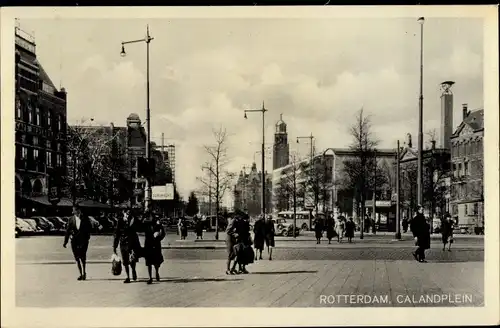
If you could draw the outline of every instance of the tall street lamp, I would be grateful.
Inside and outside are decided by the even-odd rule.
[[[420,25],[421,34],[420,43],[420,84],[419,107],[419,120],[418,143],[418,161],[417,194],[417,199],[419,206],[423,206],[423,26],[425,21],[424,17],[419,17],[418,22]]]
[[[151,157],[151,149],[150,144],[151,140],[150,133],[150,73],[150,43],[154,38],[151,37],[149,33],[149,25],[147,25],[146,36],[142,39],[127,41],[122,42],[122,47],[120,55],[124,58],[126,56],[125,47],[123,47],[127,44],[145,42],[146,44],[146,50],[147,54],[146,59],[146,95],[147,99],[146,106],[146,121],[147,125],[146,127],[147,133],[146,152],[146,156],[149,168],[152,168],[150,159]],[[145,200],[144,207],[145,211],[149,210],[151,199],[151,192],[150,173],[149,171],[146,177],[145,192]]]
[[[265,164],[265,114],[268,110],[265,107],[263,101],[261,109],[249,110],[244,110],[244,118],[247,119],[247,113],[258,112],[262,113],[262,132],[261,161],[261,165],[262,169],[261,176],[261,184],[262,188],[261,195],[261,213],[264,218],[266,211],[266,202],[265,193],[266,189]]]
[[[332,148],[327,148],[323,153],[323,160],[325,167],[325,172],[327,167],[326,162],[326,155],[329,150],[331,151],[333,156],[332,171],[331,184],[332,188],[331,193],[331,203],[332,217],[334,216],[336,199],[337,198],[336,191],[336,157],[335,150]],[[325,173],[325,175],[325,181],[327,176]]]
[[[310,165],[309,172],[311,180],[311,183],[315,183],[313,182],[314,176],[313,177],[313,172],[314,148],[314,138],[315,138],[312,134],[309,136],[300,136],[296,138],[296,142],[299,143],[299,140],[302,139],[309,139],[310,141]],[[317,214],[317,203],[316,205],[316,216]]]

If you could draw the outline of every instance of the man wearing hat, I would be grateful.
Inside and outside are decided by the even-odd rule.
[[[426,262],[425,257],[425,250],[430,249],[430,226],[427,222],[425,217],[423,213],[423,208],[420,204],[417,208],[417,212],[415,216],[411,222],[410,228],[415,239],[416,244],[417,248],[412,254],[417,261],[422,263]]]

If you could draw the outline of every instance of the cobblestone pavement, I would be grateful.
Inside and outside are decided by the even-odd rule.
[[[483,262],[456,262],[452,263],[438,262],[421,263],[403,260],[392,261],[382,260],[300,260],[260,261],[249,266],[250,274],[229,276],[224,275],[225,260],[198,261],[186,260],[168,260],[161,268],[162,281],[147,286],[144,279],[128,285],[122,283],[123,278],[110,275],[110,264],[90,264],[88,268],[88,281],[76,281],[77,270],[75,265],[17,264],[16,269],[16,304],[21,307],[254,307],[297,307],[396,306],[400,307],[441,306],[481,306],[484,302],[484,273]],[[140,263],[138,267],[139,277],[146,277],[146,267]]]

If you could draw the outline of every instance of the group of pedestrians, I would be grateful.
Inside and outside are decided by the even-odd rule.
[[[120,251],[120,257],[126,273],[126,278],[123,283],[130,283],[132,274],[132,280],[137,281],[136,265],[143,257],[148,270],[149,279],[147,283],[152,285],[153,279],[152,271],[154,266],[156,280],[160,281],[159,269],[164,260],[161,248],[161,241],[165,237],[166,233],[158,218],[154,217],[150,212],[143,215],[141,219],[139,215],[133,215],[130,210],[126,209],[118,216],[112,245],[113,253],[117,255],[118,247]],[[78,278],[79,281],[86,280],[86,257],[91,233],[92,225],[88,216],[83,215],[79,207],[76,204],[73,208],[73,214],[68,223],[63,245],[66,248],[69,241],[71,238],[71,248],[80,274]],[[141,246],[138,234],[140,232],[144,232],[144,246]]]
[[[318,217],[314,221],[314,226],[316,241],[317,244],[321,244],[321,240],[323,236],[323,232],[326,231],[326,236],[330,245],[332,240],[336,235],[338,243],[341,243],[345,237],[347,238],[349,243],[351,243],[354,236],[355,228],[355,224],[352,217],[347,220],[344,216],[339,216],[336,220],[331,216],[324,220]]]
[[[253,229],[254,238],[252,243],[250,224],[249,221],[249,216],[244,212],[234,214],[234,218],[230,219],[229,223],[226,230],[226,244],[228,255],[226,270],[226,274],[230,275],[235,274],[248,274],[246,266],[258,260],[263,260],[262,253],[266,246],[269,256],[269,260],[272,260],[272,250],[275,245],[275,232],[274,223],[271,216],[266,217],[262,216],[255,221]],[[255,249],[252,248],[252,244]],[[236,269],[238,265],[238,270]]]

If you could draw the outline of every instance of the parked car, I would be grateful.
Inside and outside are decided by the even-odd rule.
[[[34,233],[40,233],[44,231],[38,226],[38,225],[36,221],[32,219],[20,219],[25,222],[30,226]]]
[[[21,235],[29,235],[35,233],[35,229],[27,222],[23,220],[20,218],[16,218],[16,228],[15,226],[16,237],[20,236]]]
[[[66,227],[66,222],[64,221],[59,217],[47,217],[47,220],[52,223],[57,231],[64,231]]]
[[[54,224],[51,223],[47,218],[39,216],[35,216],[30,218],[35,221],[37,225],[42,231],[47,232],[55,231],[56,230]]]
[[[273,220],[275,230],[275,234],[278,236],[293,236],[293,230],[294,226],[292,223],[288,223],[285,218],[278,218]],[[297,227],[295,227],[296,235],[300,234],[301,229]]]

